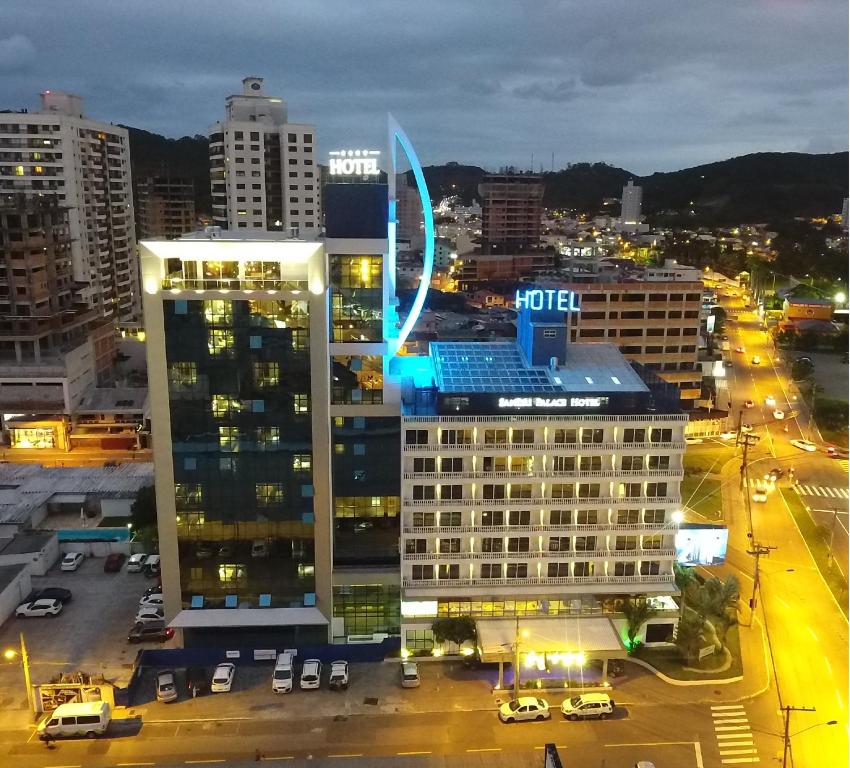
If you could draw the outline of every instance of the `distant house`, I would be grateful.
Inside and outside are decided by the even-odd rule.
[[[827,299],[809,298],[800,298],[788,296],[783,301],[783,322],[795,324],[803,320],[814,320],[831,321],[834,310],[833,302]]]

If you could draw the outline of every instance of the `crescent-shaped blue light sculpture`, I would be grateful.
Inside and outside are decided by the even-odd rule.
[[[420,281],[410,312],[399,330],[396,341],[395,355],[403,345],[413,328],[423,308],[427,292],[430,286],[434,262],[434,226],[432,206],[420,161],[407,135],[392,115],[388,113],[388,130],[390,145],[392,169],[391,189],[395,198],[395,180],[397,144],[402,147],[413,172],[422,207],[425,234],[423,258],[423,269]],[[391,253],[394,257],[395,251],[396,200],[392,199],[390,210],[390,225],[388,233]],[[390,267],[395,272],[395,262],[393,257]]]

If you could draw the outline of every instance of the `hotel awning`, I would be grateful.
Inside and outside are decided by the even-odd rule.
[[[544,654],[584,653],[587,658],[626,658],[627,651],[612,621],[606,617],[555,617],[519,619],[520,640],[519,645],[521,654],[531,653]],[[478,642],[482,662],[512,661],[517,632],[517,619],[479,619],[476,623]]]
[[[252,608],[181,610],[170,623],[170,627],[184,629],[196,629],[222,627],[274,627],[297,626],[327,626],[329,622],[319,609],[310,607],[297,607],[293,608]]]

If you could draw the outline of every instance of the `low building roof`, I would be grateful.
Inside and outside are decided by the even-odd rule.
[[[0,566],[0,595],[4,592],[9,585],[14,583],[21,573],[23,571],[28,568],[28,564],[18,564],[16,565],[10,565]]]
[[[144,387],[135,388],[129,387],[112,388],[102,387],[95,387],[87,390],[75,412],[80,413],[91,413],[114,412],[122,413],[131,412],[140,412],[145,410],[148,396],[148,389]]]
[[[326,626],[330,622],[319,609],[314,607],[293,607],[295,608],[205,609],[182,610],[174,618],[168,626],[184,629],[194,629],[224,627],[308,626]]]
[[[54,533],[43,532],[45,533],[18,533],[14,537],[6,539],[0,539],[0,557],[8,555],[15,555],[39,552],[55,537]]]

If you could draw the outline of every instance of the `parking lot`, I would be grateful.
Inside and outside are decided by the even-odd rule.
[[[0,649],[15,648],[19,646],[19,632],[24,634],[29,655],[33,683],[45,682],[62,671],[79,671],[103,676],[122,685],[126,684],[139,646],[127,644],[126,638],[138,608],[138,601],[144,590],[156,582],[138,573],[126,573],[126,565],[118,573],[103,573],[104,558],[86,558],[76,572],[61,572],[58,563],[44,576],[32,576],[32,589],[38,590],[48,587],[60,587],[72,591],[72,598],[57,617],[19,618],[11,617],[0,629]],[[0,665],[0,687],[17,686],[23,696],[19,667],[15,665]]]

